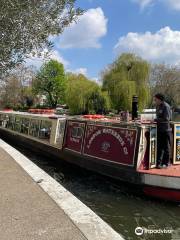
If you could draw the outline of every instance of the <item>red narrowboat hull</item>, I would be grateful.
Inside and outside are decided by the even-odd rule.
[[[136,123],[103,122],[88,121],[83,119],[65,119],[64,126],[65,129],[62,135],[63,145],[59,146],[47,143],[45,144],[36,138],[31,138],[17,132],[9,131],[5,128],[1,128],[0,133],[6,137],[10,134],[15,143],[16,139],[25,145],[37,148],[43,152],[47,152],[61,159],[89,170],[94,171],[106,176],[129,183],[134,184],[139,188],[140,187],[146,195],[166,200],[180,202],[180,164],[170,166],[166,169],[155,169],[156,163],[156,126],[144,125]],[[144,166],[150,168],[149,170],[144,170]],[[57,127],[55,132],[59,131]]]
[[[169,201],[180,202],[180,190],[176,189],[178,190],[162,188],[154,186],[144,186],[143,189],[144,194],[148,195],[149,196],[158,198]]]

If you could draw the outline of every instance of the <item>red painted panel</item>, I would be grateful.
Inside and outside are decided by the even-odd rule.
[[[82,149],[83,140],[84,136],[85,127],[85,123],[72,121],[68,121],[67,124],[66,136],[65,141],[64,148],[75,151],[81,153]]]
[[[151,196],[158,198],[165,199],[163,200],[178,201],[179,203],[180,199],[180,192],[179,190],[167,189],[156,187],[150,186],[146,186],[145,188],[144,186],[144,190],[143,188],[145,194]]]
[[[130,129],[113,127],[109,127],[97,125],[93,125],[89,124],[88,126],[87,124],[86,132],[84,148],[84,154],[87,155],[106,160],[126,165],[133,165],[136,143],[136,139],[137,131],[134,129]]]

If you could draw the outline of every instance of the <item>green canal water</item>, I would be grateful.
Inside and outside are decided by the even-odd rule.
[[[170,240],[180,240],[180,204],[174,204],[163,201],[153,199],[135,194],[130,191],[128,186],[122,183],[116,183],[105,177],[79,168],[66,163],[58,163],[54,159],[50,159],[33,153],[23,149],[19,149],[22,153],[28,157],[36,164],[59,182],[84,203],[89,207],[105,221],[109,224],[127,240],[145,239]],[[145,233],[139,237],[135,233],[136,227],[140,227],[153,230],[168,230],[172,233],[153,233],[155,234]]]

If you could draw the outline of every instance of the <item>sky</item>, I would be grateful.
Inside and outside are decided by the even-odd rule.
[[[83,73],[88,77],[97,81],[100,77],[101,72],[119,56],[122,52],[132,52],[151,62],[159,63],[176,64],[180,63],[180,0],[76,0],[76,6],[85,10],[84,14],[80,16],[76,23],[71,24],[70,27],[66,28],[62,34],[51,39],[54,45],[51,57],[58,60],[64,64],[66,71],[71,71],[77,73]]]

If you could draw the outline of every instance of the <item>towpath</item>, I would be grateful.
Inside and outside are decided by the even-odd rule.
[[[0,240],[88,240],[122,240],[123,238],[91,210],[62,186],[53,179],[46,173],[15,149],[0,139]]]
[[[86,239],[80,231],[67,216],[58,206],[38,185],[38,183],[34,182],[31,178],[1,147],[0,149],[0,239],[3,240],[47,240],[84,240]]]

